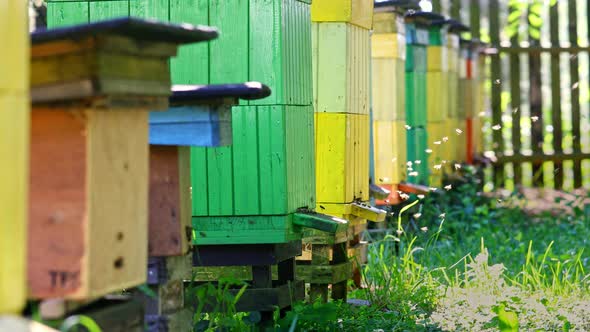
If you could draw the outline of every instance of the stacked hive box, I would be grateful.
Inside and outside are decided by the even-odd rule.
[[[259,101],[244,101],[232,109],[233,125],[233,147],[196,148],[191,151],[191,161],[193,242],[198,245],[193,262],[196,266],[257,265],[253,270],[255,287],[267,289],[274,288],[269,265],[279,264],[282,270],[280,287],[270,291],[268,301],[256,303],[258,309],[271,312],[275,306],[284,307],[291,303],[283,298],[292,293],[295,300],[301,294],[299,285],[286,283],[293,278],[294,257],[301,252],[301,224],[318,227],[317,222],[325,221],[335,229],[337,225],[332,219],[304,212],[315,207],[312,88],[311,76],[310,5],[304,1],[290,0],[259,1],[253,0],[233,3],[217,0],[195,4],[191,1],[168,1],[156,2],[143,1],[105,1],[76,4],[87,19],[117,15],[128,15],[216,26],[224,33],[222,38],[204,47],[196,46],[183,51],[177,61],[172,62],[172,77],[174,82],[184,84],[251,81],[255,80],[267,82],[273,92],[270,97]],[[54,3],[50,11],[62,13],[75,3]]]
[[[440,187],[442,183],[442,178],[445,165],[449,159],[450,149],[448,126],[448,64],[447,31],[445,21],[441,20],[430,25],[429,30],[429,44],[427,48],[427,130],[429,139],[428,144],[432,152],[429,157],[430,185],[436,187]]]
[[[369,42],[373,11],[373,2],[369,0],[332,0],[312,3],[312,38],[315,121],[315,150],[318,211],[349,220],[349,237],[357,236],[364,227],[367,219],[381,220],[381,213],[373,211],[359,202],[366,202],[369,198],[369,103],[370,69]],[[327,244],[333,247],[332,265],[351,264],[346,261],[346,235],[327,238],[314,233],[307,233],[304,242],[310,245],[312,266],[306,266],[302,260],[299,269],[303,271],[317,268],[315,261],[322,265],[330,265],[330,259],[319,262],[321,256],[325,256]],[[342,275],[337,279],[333,277],[333,289],[345,294],[347,276]],[[324,284],[318,286],[317,294],[325,298],[327,289]],[[304,273],[311,276],[312,291],[317,281],[313,277],[313,273]],[[364,247],[364,243],[354,243]],[[359,256],[361,263],[365,260]]]
[[[448,102],[449,106],[448,111],[449,116],[447,128],[447,132],[451,133],[449,142],[451,149],[449,153],[449,161],[461,161],[459,155],[461,148],[458,146],[464,146],[466,134],[464,133],[465,128],[461,124],[460,118],[459,89],[459,81],[461,61],[460,60],[460,33],[468,30],[468,28],[457,21],[449,20],[449,32],[447,36],[448,66]]]
[[[377,205],[390,205],[398,202],[397,185],[405,179],[406,173],[406,124],[405,77],[406,43],[405,28],[403,20],[403,9],[387,2],[376,3],[372,39],[372,71],[373,133],[375,156],[375,183],[390,191],[390,196],[385,200],[377,201]]]
[[[185,300],[183,282],[191,277],[192,260],[190,255],[186,255],[191,241],[190,156],[189,146],[217,146],[231,144],[231,106],[238,104],[238,98],[257,99],[269,96],[270,90],[260,83],[252,82],[245,84],[213,85],[197,86],[189,85],[175,86],[171,100],[172,107],[165,112],[150,112],[150,182],[149,245],[148,284],[158,296],[143,296],[145,307],[145,319],[150,331],[170,330],[175,331],[189,331],[192,326],[191,311],[186,307],[189,301]]]
[[[428,26],[432,23],[430,13],[418,12],[406,15],[406,78],[406,122],[409,127],[407,131],[407,148],[408,182],[425,185],[429,185],[428,152],[428,135],[426,130],[427,120],[427,81],[426,74],[428,65],[427,56],[427,47],[429,40]],[[437,14],[435,19],[441,19]]]
[[[26,237],[26,200],[28,167],[29,117],[28,72],[29,74],[28,57],[27,13],[26,8],[22,1],[10,0],[0,4],[0,39],[4,46],[2,61],[0,65],[0,131],[0,156],[2,156],[2,172],[0,172],[0,238],[0,314],[20,312],[25,303],[26,289],[25,259]]]

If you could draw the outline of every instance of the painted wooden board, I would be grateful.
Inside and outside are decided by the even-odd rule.
[[[406,130],[404,121],[373,121],[374,134],[375,159],[375,180],[377,184],[396,184],[402,182],[405,178],[407,157],[406,144]]]
[[[149,120],[150,122],[150,132],[149,136],[150,144],[167,145],[192,146],[210,146],[210,147],[227,145],[231,144],[232,140],[231,103],[219,105],[208,105],[204,104],[179,107],[171,107],[165,112],[160,111],[150,112]]]
[[[406,45],[405,36],[401,34],[397,33],[381,33],[379,34],[373,34],[371,37],[371,47],[372,49],[371,56],[373,59],[378,58],[396,58],[404,60],[406,59]]]
[[[298,262],[296,271],[297,279],[302,280],[308,283],[319,284],[335,284],[350,279],[352,274],[352,261],[342,263],[325,265],[308,265]]]
[[[453,146],[455,146],[454,153],[454,161],[457,162],[461,162],[466,161],[467,157],[467,145],[465,144],[457,144]],[[453,120],[455,129],[458,129],[464,133],[468,132],[467,131],[466,124],[466,119],[455,119],[454,122]],[[465,143],[467,138],[463,138],[463,143]]]
[[[428,97],[427,92],[427,86],[426,73],[406,72],[405,76],[406,108],[406,122],[410,127],[425,126],[427,122],[427,101]]]
[[[429,41],[429,34],[427,29],[422,26],[418,26],[413,23],[405,23],[406,31],[406,40],[408,45],[412,44],[413,45],[420,45],[424,46],[428,45]]]
[[[313,148],[313,110],[311,106],[234,106],[232,117],[233,129],[233,146],[212,148],[193,148],[191,155],[191,173],[193,192],[193,216],[218,216],[283,215],[294,212],[301,207],[315,207],[315,176]]]
[[[340,204],[326,203],[322,203],[317,205],[316,209],[321,212],[329,215],[347,220],[349,225],[348,229],[349,233],[358,225],[362,225],[366,224],[367,220],[353,214],[352,204]]]
[[[460,78],[458,81],[458,106],[457,119],[466,119],[468,115],[473,113],[472,89],[472,80],[464,78]]]
[[[453,144],[462,144],[462,142],[451,142],[448,133],[447,135],[448,126],[443,122],[437,122],[435,123],[429,122],[426,128],[428,135],[428,146],[433,152],[429,154],[428,161],[428,169],[430,173],[430,185],[434,187],[439,187],[442,185],[443,171],[448,168],[446,164],[450,162],[448,155]]]
[[[0,64],[0,101],[0,156],[2,156],[2,172],[0,172],[0,230],[0,313],[19,313],[24,305],[26,293],[25,251],[26,247],[26,212],[28,164],[29,122],[28,75],[29,69],[28,58],[29,47],[26,5],[17,0],[8,0],[0,3],[0,39],[5,47]],[[3,317],[0,321],[0,330],[7,326],[9,318]],[[5,331],[26,331],[14,328]]]
[[[447,68],[449,72],[452,72],[458,74],[459,68],[459,53],[458,49],[452,48],[447,47]]]
[[[442,72],[429,72],[426,74],[427,90],[426,88],[427,96],[427,122],[430,123],[443,122],[449,117],[449,104],[448,73]]]
[[[448,100],[449,102],[448,115],[450,118],[458,118],[459,114],[459,83],[458,74],[454,72],[448,72]]]
[[[302,228],[293,224],[293,214],[287,215],[275,215],[269,216],[257,215],[251,216],[203,217],[192,217],[193,233],[193,244],[198,245],[246,244],[267,243],[283,243],[301,239]]]
[[[190,147],[185,147],[154,145],[150,145],[149,174],[149,235],[148,250],[149,256],[177,256],[185,254],[188,250],[192,235],[191,216],[190,181]]]
[[[311,61],[310,4],[305,1],[289,0],[250,0],[231,3],[221,0],[103,0],[88,2],[75,2],[53,1],[49,3],[48,20],[50,26],[60,26],[100,19],[128,13],[132,16],[182,23],[198,24],[215,26],[223,32],[223,37],[210,43],[183,47],[179,53],[179,57],[171,61],[172,80],[176,84],[232,83],[250,81],[260,81],[268,85],[274,91],[270,97],[258,100],[243,101],[241,105],[312,105]],[[231,57],[236,61],[226,62],[227,57]]]
[[[147,185],[148,173],[147,110],[115,112],[90,110],[42,109],[34,107],[32,114],[31,137],[29,222],[28,272],[29,294],[32,298],[60,297],[78,299],[97,297],[116,290],[141,284],[145,280],[147,252]]]
[[[370,52],[369,39],[371,31],[346,23],[313,23],[312,27],[314,86],[314,103],[316,112],[327,113],[342,113],[369,114]]]
[[[375,12],[373,18],[373,29],[374,33],[396,33],[400,34],[405,35],[406,31],[404,22],[403,18],[403,14],[399,14],[395,12]]]
[[[434,46],[446,46],[447,41],[448,41],[446,36],[447,32],[446,28],[442,25],[435,24],[435,25],[430,26],[428,30],[429,34],[429,45]]]
[[[404,63],[402,59],[373,58],[372,63],[372,84],[373,120],[378,121],[398,121],[406,119],[406,105],[405,76]]]
[[[316,167],[316,191],[317,201],[321,203],[350,203],[358,199],[368,201],[368,180],[369,176],[368,161],[369,135],[369,120],[368,115],[323,113],[315,113],[315,145]]]
[[[428,67],[427,62],[428,64],[427,57],[427,47],[423,45],[416,45],[406,44],[406,72],[426,72]]]
[[[449,70],[448,65],[448,48],[444,46],[427,46],[427,71],[432,72],[446,72]]]
[[[311,18],[313,22],[344,22],[353,24],[366,29],[371,29],[373,21],[373,0],[325,0],[312,2],[311,11]]]
[[[425,128],[418,127],[407,130],[407,155],[408,165],[411,161],[411,166],[408,166],[407,175],[407,182],[428,185],[429,172],[428,165],[429,154],[425,151],[429,148],[428,143],[428,135]]]
[[[47,20],[48,28],[60,27],[89,22],[90,18],[90,2],[86,1],[71,2],[57,1],[51,1],[47,1]]]

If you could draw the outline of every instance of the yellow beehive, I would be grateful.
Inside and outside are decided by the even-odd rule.
[[[405,178],[405,172],[407,159],[405,122],[403,121],[373,121],[375,164],[375,181],[377,185],[388,184],[394,185],[402,182]]]
[[[448,55],[448,48],[445,46],[427,46],[427,71],[432,72],[436,71],[437,72],[447,72],[449,64]]]
[[[369,115],[350,114],[316,113],[315,119],[316,190],[318,203],[350,203],[356,200],[368,201],[369,154]]]
[[[372,34],[372,83],[373,119],[386,121],[405,120],[406,113],[405,108],[405,36],[398,33],[388,33],[384,34]]]
[[[353,24],[366,29],[371,29],[373,21],[373,0],[322,0],[320,1],[313,1],[311,8],[311,19],[315,22],[344,22]]]
[[[371,56],[373,58],[393,58],[405,60],[406,56],[406,44],[405,35],[398,33],[380,33],[378,34],[373,34],[371,37],[371,49],[372,47]]]
[[[427,110],[428,114],[427,116],[428,122],[441,122],[446,120],[449,116],[448,107],[449,109],[449,90],[448,73],[440,72],[426,72],[427,80]]]
[[[396,33],[400,34],[405,35],[405,27],[403,15],[395,12],[378,12],[374,13],[373,20],[373,31],[375,34],[388,33]]]
[[[28,175],[29,107],[28,81],[29,77],[29,47],[27,23],[27,7],[23,1],[15,0],[3,0],[0,4],[0,41],[3,46],[2,59],[0,66],[0,153],[2,159],[0,176],[0,313],[19,313],[25,304],[26,291],[25,287],[26,283],[25,265],[27,192]]]
[[[370,65],[369,30],[347,23],[312,23],[312,48],[313,58],[314,104],[316,112],[336,113],[369,114],[369,95]]]
[[[463,133],[454,140],[452,141],[456,142],[450,144],[454,147],[453,160],[455,162],[462,162],[466,160],[467,154],[467,138],[466,119],[452,119],[454,130],[458,130]]]

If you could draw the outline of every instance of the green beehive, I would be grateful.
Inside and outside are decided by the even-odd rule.
[[[405,76],[406,86],[405,92],[406,94],[406,124],[412,127],[422,127],[426,125],[427,119],[427,108],[426,87],[427,89],[426,81],[426,72],[407,72]]]

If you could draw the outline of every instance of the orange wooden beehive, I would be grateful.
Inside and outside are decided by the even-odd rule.
[[[31,93],[33,104],[31,124],[28,272],[29,295],[33,298],[49,298],[60,297],[76,299],[94,298],[113,291],[143,283],[146,277],[147,257],[148,161],[148,110],[166,109],[170,92],[169,58],[175,55],[178,44],[210,39],[216,36],[216,32],[210,29],[174,26],[126,18],[32,34]]]

